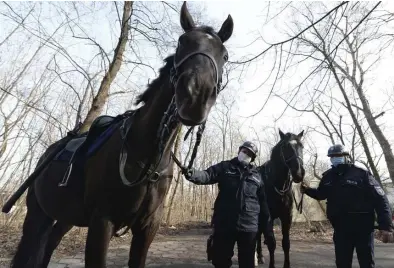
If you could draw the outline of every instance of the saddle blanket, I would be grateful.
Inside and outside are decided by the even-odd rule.
[[[119,126],[119,120],[117,123],[115,122],[110,123],[109,126],[105,127],[100,131],[104,131],[100,133],[89,133],[91,132],[84,133],[68,142],[64,149],[55,156],[54,160],[59,161],[64,161],[73,162],[74,159],[75,161],[76,155],[85,159],[91,156],[100,149],[109,138]]]

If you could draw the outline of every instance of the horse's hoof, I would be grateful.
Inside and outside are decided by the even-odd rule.
[[[259,259],[258,257],[258,264],[265,264],[265,260],[264,257],[260,257]]]

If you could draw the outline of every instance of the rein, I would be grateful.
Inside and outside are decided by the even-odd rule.
[[[155,153],[145,163],[141,161],[136,163],[143,169],[138,179],[132,182],[127,179],[124,172],[124,168],[126,164],[128,151],[127,148],[126,138],[131,128],[132,122],[128,124],[127,129],[125,126],[125,121],[121,129],[121,135],[123,140],[120,154],[119,169],[123,184],[129,187],[135,186],[147,180],[152,183],[157,182],[162,175],[167,172],[170,166],[170,161],[164,170],[158,172],[157,169],[162,160],[167,142],[170,138],[172,131],[176,129],[180,121],[176,106],[175,97],[175,91],[172,100],[162,118],[157,133],[156,145],[159,155],[155,161]],[[186,60],[195,55],[202,55],[207,57],[210,61],[215,72],[215,77],[216,85],[215,89],[216,95],[222,90],[221,85],[221,79],[219,76],[218,68],[215,59],[210,55],[201,50],[187,55],[177,63],[175,60],[176,55],[174,55],[174,64],[170,71],[170,81],[174,89],[176,88],[179,74],[178,73],[178,69]],[[192,154],[188,167],[188,168],[192,168],[195,159],[197,154],[198,148],[201,142],[202,136],[205,129],[206,121],[198,127],[197,135]],[[181,168],[183,168],[180,161],[176,158],[175,154],[171,151],[170,154],[176,164]],[[191,131],[195,127],[191,127],[186,134],[184,140],[188,137]],[[133,116],[128,118],[129,119],[133,120],[134,112]]]
[[[205,129],[206,121],[199,126],[196,136],[196,140],[194,145],[192,154],[191,158],[187,167],[187,169],[191,169],[193,165],[193,163],[195,159],[197,154],[198,148],[201,142],[203,133]],[[181,162],[171,150],[171,156],[176,164],[181,170],[185,168]],[[194,127],[191,127],[187,132],[185,135],[184,140],[185,141],[190,133],[191,131]]]

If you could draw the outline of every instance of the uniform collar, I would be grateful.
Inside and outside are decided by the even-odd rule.
[[[351,166],[351,164],[347,164],[347,163],[345,164],[339,164],[339,165],[335,167],[333,165],[332,170],[335,172],[339,174],[343,174],[346,173]]]

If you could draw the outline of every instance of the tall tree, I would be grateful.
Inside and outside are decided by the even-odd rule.
[[[90,127],[95,118],[100,115],[103,110],[106,103],[109,95],[109,91],[110,87],[122,65],[123,57],[125,51],[126,45],[129,39],[129,33],[131,28],[129,24],[132,13],[133,1],[124,1],[123,12],[121,23],[121,29],[119,39],[114,53],[113,58],[101,82],[101,84],[94,98],[90,108],[82,124],[80,132],[86,132]],[[117,5],[116,1],[114,5]]]

